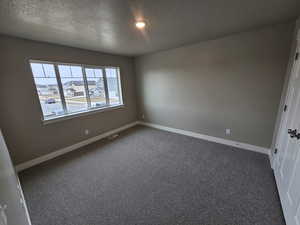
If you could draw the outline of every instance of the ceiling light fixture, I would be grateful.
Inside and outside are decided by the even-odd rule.
[[[142,21],[137,21],[139,22],[135,22],[137,23],[135,24],[138,29],[142,29],[145,28],[146,24],[146,23]]]

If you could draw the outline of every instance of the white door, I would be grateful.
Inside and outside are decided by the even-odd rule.
[[[287,225],[300,225],[300,60],[295,59],[289,84],[286,104],[287,106],[287,110],[283,115],[280,127],[280,132],[277,140],[276,147],[279,150],[275,156],[274,167],[274,171],[279,193],[285,218]],[[297,52],[299,52],[299,44],[298,42]]]
[[[16,176],[14,168],[10,157],[2,134],[0,129],[0,225],[29,225],[31,224],[25,202],[19,181],[17,176]]]

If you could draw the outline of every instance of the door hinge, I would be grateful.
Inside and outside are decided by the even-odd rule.
[[[299,52],[297,52],[295,56],[295,61],[298,60],[299,56]]]
[[[275,148],[274,153],[275,154],[277,154],[278,150],[279,149]]]
[[[283,111],[286,112],[287,110],[287,105],[285,105]]]

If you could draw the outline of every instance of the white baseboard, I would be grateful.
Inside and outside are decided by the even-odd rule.
[[[270,153],[270,149],[263,147],[253,145],[245,143],[238,142],[216,137],[206,135],[194,132],[164,126],[156,124],[139,121],[138,123],[142,125],[158,129],[167,131],[197,138],[205,140],[222,144],[236,147],[248,150],[265,154],[269,155]]]
[[[270,156],[270,149],[249,144],[228,140],[221,138],[205,135],[199,133],[168,127],[156,124],[143,122],[141,121],[137,121],[132,123],[131,123],[118,128],[88,139],[67,147],[58,150],[43,156],[34,159],[17,165],[16,167],[16,171],[19,172],[26,169],[39,164],[67,153],[102,139],[107,137],[115,133],[117,133],[137,125],[138,124],[158,129],[167,131],[197,138],[226,145],[232,146],[261,153],[266,154]]]
[[[16,171],[19,172],[33,166],[49,160],[67,153],[75,150],[79,148],[97,141],[116,133],[120,132],[127,129],[137,125],[138,124],[137,120],[136,122],[131,123],[110,131],[104,133],[99,135],[80,142],[75,144],[58,150],[43,156],[34,159],[17,165],[16,167]]]

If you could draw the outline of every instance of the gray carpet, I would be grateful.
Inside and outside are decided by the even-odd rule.
[[[265,155],[167,132],[144,127],[136,127],[121,133],[119,138],[112,141],[105,140],[94,143],[81,149],[22,172],[20,176],[33,225],[272,225],[285,225],[272,171],[267,156]]]

